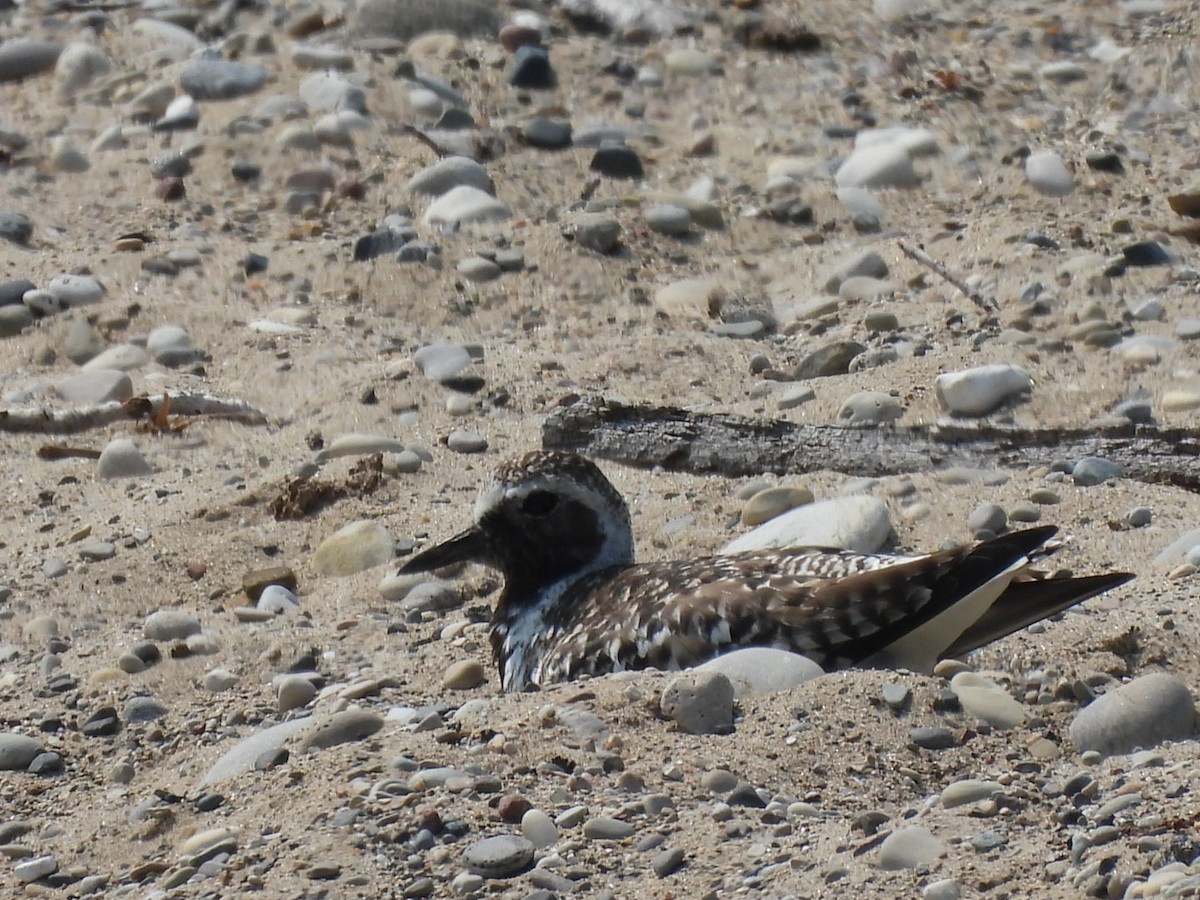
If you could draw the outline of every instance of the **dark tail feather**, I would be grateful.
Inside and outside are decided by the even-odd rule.
[[[942,654],[943,658],[956,658],[1065,610],[1081,602],[1129,581],[1135,577],[1132,573],[1110,573],[1101,575],[1083,577],[1016,581],[1009,586],[984,615],[971,626]]]

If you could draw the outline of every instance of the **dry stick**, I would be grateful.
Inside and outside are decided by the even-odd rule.
[[[909,245],[903,240],[898,240],[897,244],[902,253],[920,264],[925,266],[946,281],[955,287],[979,307],[987,312],[996,312],[998,308],[994,301],[973,290],[961,279],[951,273],[945,266],[934,259],[921,249]]]
[[[114,401],[81,408],[58,410],[39,408],[18,408],[0,409],[0,432],[55,433],[62,434],[78,432],[125,420],[152,417],[162,402],[162,398],[136,397],[124,402]],[[168,394],[169,410],[172,415],[193,416],[210,416],[234,421],[249,425],[264,425],[269,420],[265,412],[243,400],[188,392]]]

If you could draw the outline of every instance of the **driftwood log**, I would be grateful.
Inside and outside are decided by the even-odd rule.
[[[577,451],[593,457],[640,467],[660,467],[666,470],[737,477],[771,472],[778,474],[831,470],[855,476],[879,476],[952,467],[1016,469],[1091,456],[1102,457],[1122,466],[1126,477],[1150,483],[1164,483],[1200,492],[1200,437],[1190,431],[1143,426],[1097,429],[1015,429],[983,424],[945,424],[908,428],[859,428],[807,425],[718,414],[692,413],[679,408],[624,404],[600,399],[586,399],[553,411],[542,426],[542,441],[545,448]]]

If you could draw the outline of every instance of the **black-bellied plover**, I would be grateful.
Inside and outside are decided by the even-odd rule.
[[[628,509],[621,495],[593,463],[576,454],[538,450],[502,464],[478,497],[474,526],[408,560],[401,572],[425,571],[472,560],[501,570],[505,584],[492,618],[491,641],[503,688],[509,690],[632,669],[681,669],[745,646],[768,646],[804,654],[827,670],[855,667],[895,667],[927,672],[942,658],[960,656],[1129,580],[1128,573],[1044,580],[1026,572],[1027,559],[1057,532],[1053,525],[1019,531],[967,546],[911,557],[800,547],[637,564]]]

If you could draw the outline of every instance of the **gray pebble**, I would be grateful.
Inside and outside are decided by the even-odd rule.
[[[93,540],[89,540],[79,544],[76,549],[81,559],[91,562],[107,560],[116,556],[116,546],[112,542]]]
[[[907,826],[893,831],[882,843],[878,852],[878,863],[880,868],[887,870],[914,868],[932,863],[946,852],[945,845],[928,830],[919,826]]]
[[[1024,501],[1013,505],[1009,513],[1009,517],[1011,521],[1026,524],[1039,522],[1041,515],[1041,510],[1033,503],[1028,501]]]
[[[49,557],[43,562],[42,571],[46,578],[58,578],[64,576],[69,572],[69,568],[65,562],[60,557]]]
[[[732,684],[735,699],[750,695],[775,693],[787,690],[824,674],[820,666],[806,657],[777,648],[765,647],[748,647],[725,653],[695,668],[696,672],[720,674]]]
[[[572,233],[577,244],[583,247],[606,255],[615,251],[620,244],[621,228],[618,222],[612,217],[598,213],[585,213],[577,217],[572,224]]]
[[[475,432],[461,429],[457,429],[450,434],[447,439],[447,446],[451,451],[462,454],[474,454],[484,452],[488,447],[488,442],[485,437]]]
[[[635,827],[630,823],[614,818],[606,816],[596,816],[584,822],[582,831],[585,837],[594,840],[621,840],[632,836],[636,831]]]
[[[947,729],[941,726],[917,726],[910,730],[909,737],[913,744],[924,749],[933,750],[943,750],[955,747],[958,743],[953,734]]]
[[[188,94],[197,100],[221,100],[230,99],[253,93],[260,89],[266,81],[267,71],[261,66],[218,58],[200,57],[191,60],[185,64],[179,75],[180,86]]]
[[[97,477],[104,479],[113,479],[142,476],[152,474],[152,469],[134,443],[128,439],[118,438],[109,442],[102,451],[97,463]]]
[[[43,750],[42,744],[34,738],[25,735],[13,733],[0,733],[0,771],[21,771],[26,769],[30,764]]]
[[[34,315],[29,308],[24,305],[10,305],[0,307],[0,337],[10,337],[19,334],[25,329],[32,325],[34,321]]]
[[[13,867],[13,874],[21,883],[27,883],[35,881],[55,873],[58,869],[58,863],[56,858],[52,853],[23,860]]]
[[[1077,486],[1092,486],[1100,484],[1112,478],[1119,478],[1123,476],[1123,468],[1117,463],[1098,457],[1086,457],[1076,462],[1071,471],[1074,482]]]
[[[0,209],[0,238],[22,246],[27,245],[33,234],[33,223],[25,214]],[[0,47],[9,46],[12,42],[8,44],[0,45]]]
[[[812,387],[808,385],[797,385],[786,390],[777,401],[778,408],[783,410],[796,408],[814,399],[816,395]]]
[[[685,858],[685,852],[679,848],[670,848],[657,853],[651,860],[651,868],[658,877],[665,877],[673,873],[681,866]]]
[[[313,725],[300,742],[301,753],[312,749],[323,749],[350,742],[361,740],[379,731],[383,726],[383,717],[373,710],[350,708],[333,714],[327,719]]]
[[[486,283],[501,277],[502,269],[495,261],[481,257],[469,257],[459,262],[456,268],[459,273],[468,280],[474,283]]]
[[[1127,512],[1123,517],[1126,523],[1132,527],[1139,528],[1149,525],[1153,517],[1152,511],[1146,507],[1134,507]]]
[[[902,415],[903,410],[898,400],[887,393],[875,391],[861,391],[853,394],[844,401],[837,414],[838,425],[861,427],[867,427],[887,423],[897,419]]]
[[[63,49],[62,45],[56,42],[32,38],[17,37],[0,43],[0,82],[19,81],[34,75],[49,71],[54,68]]]
[[[660,705],[662,713],[673,720],[683,730],[692,734],[710,734],[727,732],[732,728],[733,718],[734,688],[728,677],[717,672],[693,670],[677,675],[665,688],[661,696]]]
[[[971,533],[976,536],[981,532],[986,531],[993,535],[1001,534],[1007,525],[1007,515],[1004,509],[995,503],[984,503],[975,507],[968,516],[968,527]]]
[[[1101,696],[1078,713],[1070,726],[1069,737],[1079,751],[1093,750],[1106,755],[1123,754],[1138,748],[1150,749],[1165,741],[1186,739],[1195,736],[1197,717],[1193,699],[1186,685],[1175,676],[1165,673],[1152,673],[1138,678]]]
[[[167,714],[168,710],[166,706],[152,697],[146,696],[133,697],[126,701],[123,712],[123,717],[126,722],[133,724],[153,721]]]
[[[489,878],[501,878],[510,876],[526,870],[533,861],[534,847],[532,843],[524,838],[516,835],[500,835],[479,840],[467,847],[463,854],[463,861],[467,868],[479,875]]]
[[[406,188],[412,193],[429,196],[439,196],[458,186],[467,185],[490,193],[494,190],[491,178],[485,168],[473,159],[460,156],[450,156],[412,175]]]
[[[148,640],[161,642],[183,640],[201,631],[200,621],[193,615],[183,610],[165,609],[150,614],[143,623],[143,636]]]
[[[656,204],[645,208],[644,217],[649,228],[654,231],[669,236],[683,236],[691,230],[692,218],[687,209],[671,204]]]

